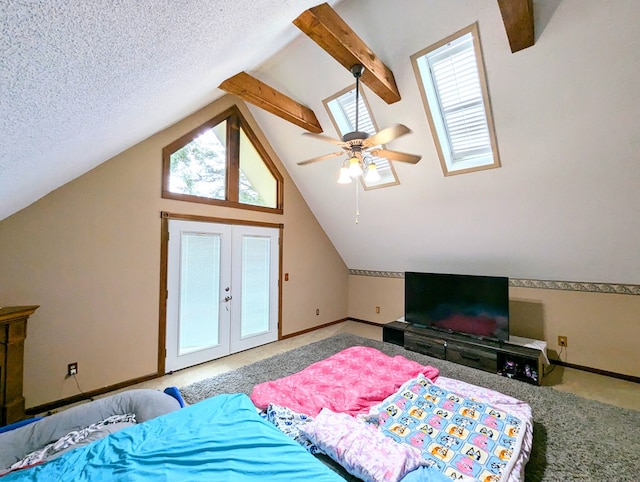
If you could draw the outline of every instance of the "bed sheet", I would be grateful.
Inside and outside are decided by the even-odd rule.
[[[301,371],[286,377],[256,385],[251,394],[251,399],[258,408],[264,409],[271,403],[287,407],[297,412],[315,416],[324,408],[337,412],[355,415],[367,412],[370,407],[382,401],[395,392],[408,380],[421,374],[434,381],[438,376],[439,370],[431,366],[423,365],[400,356],[391,357],[374,348],[357,346],[346,349],[328,358],[311,365]]]
[[[76,449],[55,460],[27,469],[12,472],[3,477],[1,482],[24,481],[64,481],[85,482],[110,480],[137,481],[177,480],[231,482],[256,481],[295,481],[344,482],[342,478],[271,424],[261,418],[247,396],[243,394],[217,396],[140,424],[127,428],[82,448]]]

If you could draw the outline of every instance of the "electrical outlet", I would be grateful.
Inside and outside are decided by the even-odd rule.
[[[68,363],[68,370],[67,377],[69,377],[77,375],[78,371],[78,362]]]
[[[568,346],[567,337],[565,336],[558,336],[558,346],[565,347],[567,347]]]
[[[318,307],[316,310],[316,315],[319,315],[319,311],[320,311]]]
[[[381,310],[380,311],[380,306],[376,306],[375,308],[375,312],[376,314],[380,314]]]

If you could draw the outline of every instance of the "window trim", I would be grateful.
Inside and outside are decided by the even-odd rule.
[[[354,83],[322,101],[332,123],[340,139],[343,137],[337,121],[334,116],[328,104],[333,101],[356,88],[356,84]],[[373,186],[368,186],[362,175],[360,178],[360,182],[365,191],[379,189],[401,184],[396,172],[392,161],[385,159],[388,163],[394,180],[385,183],[377,184]],[[359,95],[364,105],[367,110],[372,124],[376,133],[379,130],[366,96],[362,89],[360,89]]]
[[[163,148],[162,153],[162,198],[228,207],[279,214],[283,214],[284,179],[278,170],[260,141],[240,111],[238,107],[234,105],[203,124],[190,131]],[[172,154],[183,147],[202,134],[225,120],[227,121],[226,142],[226,166],[225,173],[226,177],[225,200],[187,194],[177,193],[169,191],[170,179],[170,159]],[[240,128],[242,128],[276,181],[276,208],[239,203],[239,172]]]
[[[411,56],[411,61],[434,142],[443,172],[445,176],[455,175],[501,167],[493,117],[491,111],[491,106],[478,26],[478,22],[466,27],[420,51]],[[440,116],[440,109],[438,105],[431,108],[418,63],[418,59],[435,50],[469,33],[472,35],[479,81],[483,99],[485,116],[486,120],[491,150],[491,155],[484,156],[492,161],[481,165],[477,165],[471,161],[456,161],[462,167],[456,168],[448,164],[448,158],[445,154],[442,147],[443,143],[440,138],[438,125],[445,123]],[[438,120],[434,119],[434,112],[438,114]],[[445,142],[449,142],[448,138]]]

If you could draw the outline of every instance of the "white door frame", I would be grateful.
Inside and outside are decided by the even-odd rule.
[[[184,216],[163,213],[163,230],[167,235],[163,244],[163,256],[164,264],[161,279],[161,292],[166,294],[165,299],[161,301],[161,312],[160,329],[161,333],[158,360],[158,373],[163,374],[181,368],[213,359],[276,340],[279,336],[281,292],[280,282],[282,249],[281,242],[282,225],[263,223],[245,223],[238,221],[200,217]],[[269,234],[273,237],[270,248],[271,263],[269,304],[269,330],[244,337],[241,336],[239,327],[231,328],[241,321],[240,309],[231,309],[230,304],[221,303],[221,309],[225,310],[229,307],[229,311],[236,321],[229,321],[228,330],[220,328],[219,337],[221,347],[224,339],[229,340],[229,349],[211,352],[204,350],[201,358],[195,355],[183,366],[175,364],[169,360],[170,346],[178,348],[177,329],[171,327],[170,319],[177,319],[178,308],[170,295],[175,293],[179,288],[172,279],[170,258],[180,260],[179,253],[175,253],[177,243],[169,243],[170,239],[180,238],[180,234],[169,234],[175,225],[200,232],[206,224],[218,227],[216,231],[221,232],[220,226],[235,227],[237,232],[263,237]],[[224,290],[227,286],[231,286],[230,292],[220,292],[220,301],[230,294],[233,303],[240,307],[242,299],[239,276],[234,276],[230,284],[220,283],[220,290]],[[229,267],[228,272],[232,273],[232,258],[243,259],[236,246],[236,249],[231,248],[232,256],[223,256]],[[234,329],[234,336],[230,333]],[[233,235],[226,237],[232,239]]]

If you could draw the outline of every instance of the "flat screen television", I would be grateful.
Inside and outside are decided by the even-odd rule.
[[[509,340],[509,312],[508,281],[507,277],[431,273],[405,272],[405,321],[415,326],[470,335],[475,337],[502,340]]]

